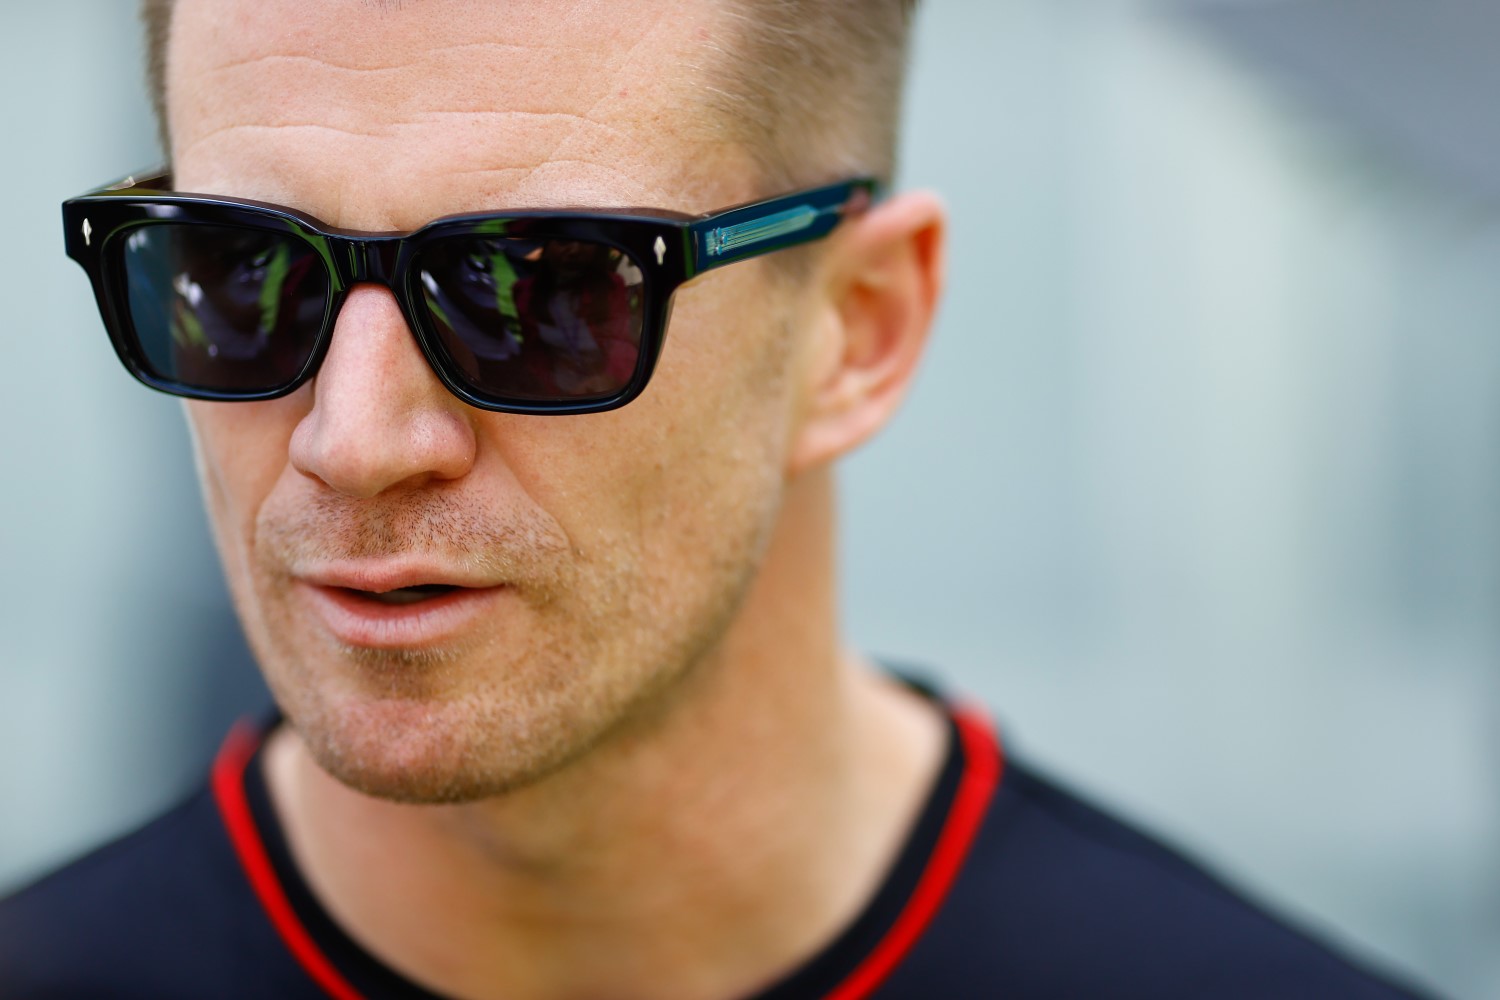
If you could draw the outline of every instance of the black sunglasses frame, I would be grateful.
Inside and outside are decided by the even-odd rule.
[[[659,358],[675,290],[701,272],[826,237],[845,217],[863,212],[881,193],[877,180],[860,178],[696,216],[656,209],[596,210],[523,210],[442,217],[412,232],[374,233],[334,228],[305,213],[268,203],[172,191],[170,174],[162,170],[140,179],[131,177],[62,204],[67,254],[87,271],[112,345],[127,370],[146,386],[178,396],[215,401],[251,401],[278,398],[294,391],[317,372],[328,349],[336,319],[352,285],[374,282],[389,287],[432,370],[453,394],[472,406],[497,412],[564,415],[606,411],[627,404],[644,390]],[[603,398],[535,400],[479,391],[464,377],[429,321],[413,261],[421,250],[447,238],[476,236],[590,241],[611,246],[628,256],[643,275],[640,349],[634,373],[620,391]],[[136,339],[125,292],[123,241],[134,228],[158,223],[207,224],[264,230],[291,236],[310,246],[322,260],[328,276],[329,293],[317,338],[302,369],[289,382],[261,391],[212,391],[164,378],[152,372]]]

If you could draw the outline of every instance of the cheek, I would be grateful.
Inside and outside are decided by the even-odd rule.
[[[559,421],[558,433],[569,438],[533,467],[538,488],[544,493],[563,486],[558,505],[539,497],[549,509],[574,508],[575,518],[564,527],[583,548],[590,537],[598,544],[629,547],[644,561],[645,572],[699,578],[719,565],[732,564],[769,529],[779,502],[794,405],[786,317],[766,308],[767,289],[752,267],[722,272],[679,293],[662,356],[647,392],[623,409],[577,421]],[[562,467],[572,467],[575,475],[560,477]]]
[[[283,399],[257,403],[216,403],[192,401],[184,402],[199,476],[216,541],[227,570],[233,578],[245,567],[255,519],[265,501],[289,467],[287,457],[291,433],[306,408],[303,389]]]
[[[661,361],[648,394],[677,431],[696,439],[695,447],[743,448],[750,445],[765,453],[783,443],[785,429],[792,416],[793,381],[790,377],[793,338],[790,332],[797,303],[776,284],[759,261],[712,274],[678,293]]]

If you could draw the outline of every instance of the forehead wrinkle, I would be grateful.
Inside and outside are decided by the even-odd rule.
[[[256,170],[257,184],[249,189],[240,178],[210,175],[195,178],[191,189],[197,193],[244,197],[300,210],[329,225],[371,232],[409,232],[446,215],[533,209],[673,207],[676,191],[665,184],[644,183],[640,175],[597,160],[554,157],[541,163],[493,164],[458,169],[446,161],[434,171],[404,174],[392,181],[392,196],[379,197],[383,189],[367,176],[361,179],[361,197],[351,193],[347,182],[322,190],[321,200],[309,201],[302,186],[282,183],[283,174]],[[425,191],[424,209],[411,210],[411,202],[399,194],[414,187]],[[279,162],[273,154],[267,162]]]
[[[689,72],[685,79],[673,79],[675,86],[648,88],[658,100],[654,106],[643,108],[638,100],[629,102],[629,87],[605,89],[580,117],[586,121],[623,120],[640,129],[671,135],[680,151],[710,159],[713,152],[702,141],[685,141],[681,126],[684,117],[702,113],[701,106],[694,106],[683,92],[695,83],[695,73]],[[663,11],[615,60],[613,78],[652,81],[658,76],[663,51],[682,56],[681,48],[671,37],[658,49],[651,46],[658,38],[681,24],[672,24]],[[550,161],[563,162],[601,151],[595,147],[600,136],[575,128],[562,134],[548,156]],[[684,191],[678,185],[674,197],[658,203],[658,207],[686,209],[692,204],[683,200]],[[610,126],[627,143],[631,138],[622,128]],[[711,34],[699,27],[693,34],[700,39]],[[689,60],[677,59],[677,64],[683,67]]]
[[[570,62],[565,72],[557,72],[555,53],[542,44],[525,47],[495,42],[428,47],[417,60],[352,68],[325,54],[265,53],[202,65],[190,57],[172,91],[208,121],[207,136],[245,113],[245,100],[215,100],[215,95],[238,95],[286,117],[260,119],[260,125],[321,124],[364,135],[441,116],[486,115],[498,122],[518,113],[566,117],[574,124],[610,129],[599,113],[605,107],[628,118],[642,118],[642,108],[631,108],[625,96],[635,89],[635,104],[658,88],[641,88],[640,81],[659,76],[660,66],[640,67],[638,53],[662,31],[659,18],[624,51],[602,58],[591,48],[588,60]],[[422,82],[495,79],[547,79],[546,90],[498,92],[492,85],[448,86],[441,95],[432,95]],[[496,49],[518,54],[520,66],[470,66],[474,53],[490,54]],[[320,96],[314,108],[320,120],[311,122],[302,106],[310,93]],[[257,39],[247,38],[229,45],[255,45]],[[563,132],[557,141],[576,141],[576,137]],[[454,52],[471,53],[470,57],[449,60]]]
[[[395,62],[379,60],[365,62],[337,60],[325,51],[292,52],[278,51],[261,52],[218,62],[203,68],[204,72],[234,75],[246,70],[259,74],[267,69],[301,66],[331,73],[360,77],[407,73],[430,74],[435,63],[473,58],[480,53],[506,58],[512,62],[519,59],[553,58],[584,52],[598,57],[598,45],[550,45],[542,41],[525,44],[484,41],[426,46],[418,58]],[[610,67],[595,58],[581,69],[593,73],[607,72]],[[580,76],[580,67],[573,66],[566,79],[573,80]],[[497,68],[513,68],[506,63]]]
[[[485,73],[458,66],[458,73],[425,59],[379,70],[348,70],[311,57],[280,61],[264,57],[238,63],[237,71],[226,74],[223,66],[206,67],[178,82],[177,92],[197,95],[187,99],[210,120],[243,113],[242,103],[214,100],[214,94],[231,93],[256,96],[268,111],[286,113],[286,121],[298,121],[297,108],[311,92],[321,96],[316,108],[333,126],[378,117],[390,125],[409,123],[440,114],[504,115],[511,114],[564,115],[585,121],[607,96],[611,82],[608,68],[568,75],[569,85],[549,87],[545,93],[497,93],[482,86],[446,90],[442,95],[430,95],[420,83],[455,76],[483,77]],[[215,76],[228,76],[221,81],[200,82]],[[507,106],[497,107],[497,98],[504,98]]]
[[[302,63],[327,75],[338,74],[353,78],[420,73],[425,80],[440,75],[441,64],[452,61],[492,63],[472,76],[477,80],[488,77],[545,79],[550,93],[565,91],[578,98],[605,88],[621,61],[631,56],[644,39],[656,36],[668,12],[652,4],[637,4],[646,10],[600,22],[596,5],[576,2],[564,15],[542,10],[543,5],[507,6],[506,17],[497,23],[481,17],[456,17],[455,4],[427,5],[427,21],[404,19],[397,36],[393,18],[338,17],[336,0],[325,0],[311,8],[299,3],[296,14],[307,24],[298,32],[291,17],[276,17],[275,0],[258,5],[259,13],[233,12],[216,18],[205,36],[216,45],[182,45],[174,62],[193,62],[216,50],[229,56],[212,67],[217,72],[251,71],[251,79],[237,82],[249,86],[264,80],[268,66]],[[505,41],[490,37],[472,39],[472,34],[488,31],[510,34],[525,41]],[[420,86],[387,87],[388,96],[420,93]],[[472,40],[446,42],[438,33],[468,32]],[[417,59],[391,58],[393,44],[399,52],[419,47]],[[316,30],[320,13],[325,23],[332,19],[331,31]],[[305,44],[309,34],[320,40],[314,49]],[[630,46],[624,54],[617,53],[621,41]],[[527,24],[542,21],[537,30],[527,30]],[[330,79],[321,79],[321,86],[339,85]],[[580,12],[596,14],[593,20],[580,16]],[[526,18],[526,10],[540,12]]]
[[[475,120],[502,118],[541,119],[540,126],[560,122],[567,122],[580,129],[596,129],[612,138],[623,140],[628,138],[620,128],[609,123],[570,112],[538,112],[519,110],[501,111],[438,111],[422,112],[416,117],[387,122],[374,129],[359,129],[307,120],[281,120],[257,122],[236,122],[212,127],[208,131],[196,133],[182,149],[187,150],[227,133],[240,131],[302,129],[333,132],[360,138],[391,138],[407,128],[419,128],[435,122],[459,118]]]
[[[374,190],[384,181],[394,188],[425,187],[442,210],[406,223],[340,220],[326,214],[326,208],[301,202],[297,186],[281,183],[298,157],[314,164],[331,164],[350,154],[341,144],[349,141],[370,152],[357,154],[377,164],[384,159],[384,144],[409,127],[420,135],[421,124],[384,128],[375,132],[331,126],[313,122],[227,124],[197,136],[179,151],[183,163],[230,164],[257,178],[255,190],[247,190],[238,176],[195,175],[191,186],[200,193],[250,197],[298,208],[332,223],[373,230],[414,227],[437,215],[502,208],[669,206],[669,186],[621,159],[616,150],[629,140],[620,130],[599,125],[595,142],[571,141],[566,133],[560,138],[542,122],[535,123],[525,139],[512,129],[501,143],[467,143],[457,147],[429,146],[432,155],[360,174],[359,184]],[[451,179],[487,176],[490,182],[455,190]],[[574,116],[536,116],[523,113],[505,113],[507,117],[573,120]],[[524,183],[528,178],[566,183]],[[578,155],[564,155],[559,147],[566,145]],[[279,151],[284,141],[292,144],[284,154]]]
[[[633,11],[625,18],[614,5],[573,4],[563,14],[528,5],[543,16],[465,17],[458,4],[424,3],[408,10],[436,12],[441,20],[411,21],[407,18],[341,19],[329,44],[309,52],[307,38],[343,4],[285,5],[272,0],[252,8],[200,9],[197,23],[176,38],[184,58],[172,60],[169,93],[194,133],[174,128],[182,154],[180,174],[198,190],[289,204],[338,225],[367,230],[411,229],[434,217],[460,212],[529,207],[657,207],[699,211],[751,197],[724,199],[712,193],[727,146],[717,135],[683,118],[703,115],[703,101],[690,99],[702,76],[693,51],[717,34],[713,7],[620,3]],[[350,217],[329,217],[329,202],[350,206]],[[486,29],[499,38],[474,39]],[[486,0],[479,14],[497,9]]]

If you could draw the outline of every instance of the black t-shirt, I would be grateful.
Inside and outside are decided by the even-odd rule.
[[[1119,1000],[1261,1000],[1393,1000],[1417,994],[1363,970],[1249,903],[1175,852],[1082,801],[1003,753],[983,715],[949,706],[949,748],[944,766],[899,857],[865,910],[819,954],[753,1000],[993,998]],[[0,902],[0,998],[140,998],[146,1000],[273,998],[284,1000],[432,1000],[434,995],[398,975],[348,937],[320,905],[298,873],[272,809],[260,765],[261,732],[242,726],[225,742],[207,787],[156,821]]]

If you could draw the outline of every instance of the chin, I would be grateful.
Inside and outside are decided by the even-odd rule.
[[[319,766],[346,786],[372,797],[412,804],[460,804],[500,796],[532,784],[584,755],[598,740],[599,720],[580,718],[560,709],[569,700],[495,690],[434,697],[408,692],[357,693],[302,689],[294,692],[275,692],[287,719]]]

